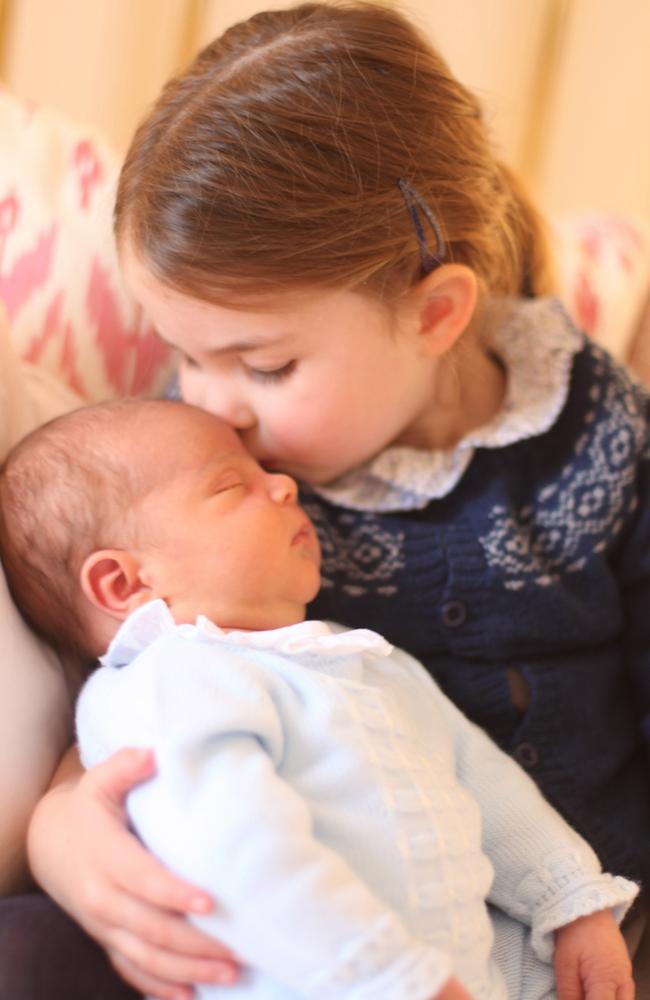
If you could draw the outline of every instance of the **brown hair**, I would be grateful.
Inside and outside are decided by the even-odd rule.
[[[261,13],[233,27],[205,48],[183,74],[170,81],[135,135],[122,170],[115,212],[116,232],[166,285],[205,300],[226,303],[295,286],[324,285],[359,289],[388,300],[411,286],[420,277],[420,249],[398,182],[404,178],[425,199],[440,225],[449,260],[467,264],[477,273],[483,291],[492,295],[539,294],[549,290],[544,232],[539,218],[513,176],[494,156],[476,98],[456,79],[429,43],[400,13],[374,3],[305,3],[291,9]]]
[[[120,445],[126,430],[133,430],[135,420],[156,419],[156,408],[183,405],[165,401],[126,399],[85,407],[59,417],[28,435],[10,453],[0,471],[0,556],[12,597],[28,624],[61,652],[86,660],[98,655],[89,632],[79,580],[80,570],[87,555],[98,549],[123,545],[133,540],[135,529],[130,515],[136,499],[144,494],[146,487]]]

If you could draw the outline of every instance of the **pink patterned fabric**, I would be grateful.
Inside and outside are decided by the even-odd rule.
[[[54,373],[87,401],[119,395],[157,392],[166,379],[170,364],[169,354],[121,283],[112,236],[111,213],[119,161],[103,140],[50,111],[24,105],[6,91],[0,91],[0,296],[9,320],[12,338],[21,357]]]
[[[621,360],[627,360],[630,347],[648,291],[650,276],[650,246],[642,228],[621,217],[606,215],[590,215],[565,220],[555,226],[555,231],[560,293],[576,324]]]

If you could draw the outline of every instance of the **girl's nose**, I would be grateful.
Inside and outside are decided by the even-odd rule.
[[[204,405],[206,409],[223,419],[237,430],[246,430],[255,426],[257,421],[253,409],[236,393],[224,388],[222,383],[209,387],[204,398]]]
[[[250,429],[256,425],[256,418],[252,409],[244,404],[238,404],[230,408],[226,417],[228,423],[238,431],[242,431]]]
[[[284,474],[268,473],[268,492],[270,497],[275,503],[284,504],[295,503],[298,493],[297,483],[289,476]]]

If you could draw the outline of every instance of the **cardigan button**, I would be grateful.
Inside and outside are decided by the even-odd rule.
[[[539,753],[536,747],[532,744],[528,742],[521,742],[515,749],[513,755],[517,762],[526,769],[531,769],[535,767],[539,761]]]
[[[441,609],[441,615],[444,625],[450,628],[456,628],[460,626],[466,621],[467,615],[467,608],[461,601],[454,599],[444,604]]]

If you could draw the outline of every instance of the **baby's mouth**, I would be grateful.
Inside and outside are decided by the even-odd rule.
[[[303,544],[311,540],[313,533],[313,529],[309,521],[305,521],[294,535],[292,539],[291,547]]]

